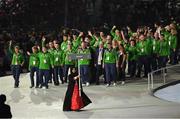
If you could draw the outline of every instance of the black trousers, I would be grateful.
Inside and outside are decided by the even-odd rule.
[[[39,77],[41,86],[46,86],[48,89],[48,83],[50,76],[50,70],[48,69],[39,69]]]
[[[131,77],[133,77],[135,75],[136,71],[136,67],[137,61],[135,60],[131,60],[133,61],[128,61],[128,68],[130,76]]]
[[[150,66],[149,68],[150,64],[148,63],[150,63],[148,58],[150,58],[148,56],[144,55],[143,56],[139,56],[138,61],[138,65],[137,66],[138,70],[137,75],[139,78],[141,75],[142,68],[144,65],[144,76],[148,77],[147,76],[149,71],[150,73]]]
[[[170,49],[170,64],[174,65],[177,64],[178,60],[177,62],[177,52],[172,49]]]
[[[59,85],[59,76],[60,78],[60,79],[63,85],[64,81],[63,80],[63,70],[62,66],[55,66],[54,69],[54,83],[55,85]]]
[[[163,68],[166,67],[167,62],[168,60],[168,56],[159,56],[158,63],[159,61],[158,65],[159,63],[159,68]],[[167,72],[167,70],[164,71]]]
[[[36,72],[36,87],[40,86],[39,85],[39,71],[38,67],[31,67],[30,72],[31,86],[34,86],[34,75]]]
[[[18,87],[19,85],[19,79],[21,71],[21,66],[19,65],[12,65],[11,68],[14,80],[15,81],[14,86]]]
[[[99,77],[104,73],[104,68],[103,70],[102,65],[96,65],[95,69],[96,67],[96,84],[99,84],[99,79],[100,81]]]

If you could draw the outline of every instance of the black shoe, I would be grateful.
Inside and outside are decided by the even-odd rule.
[[[147,78],[149,76],[145,75],[144,74],[143,78]]]
[[[37,88],[39,88],[39,86],[34,87]]]
[[[59,86],[59,83],[56,83],[53,85],[58,86]]]
[[[50,79],[48,83],[52,83],[52,79],[51,81]]]
[[[19,87],[15,85],[14,88],[18,88]]]
[[[33,88],[35,86],[30,86],[30,88]]]
[[[97,82],[96,85],[99,85],[99,82]]]
[[[42,88],[42,86],[41,84],[39,88]]]
[[[46,89],[48,89],[48,86],[46,86]]]
[[[140,78],[140,75],[136,75],[137,78]]]

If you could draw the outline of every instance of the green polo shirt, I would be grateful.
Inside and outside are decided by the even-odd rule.
[[[39,62],[38,53],[33,53],[30,55],[29,64],[29,69],[32,67],[39,67]]]
[[[106,63],[116,63],[117,59],[118,59],[118,55],[116,50],[110,49],[112,50],[106,49],[104,53],[103,62]]]
[[[39,69],[49,70],[51,67],[52,65],[53,67],[53,63],[50,53],[46,52],[46,53],[39,52],[38,56],[39,60]]]
[[[90,60],[88,59],[79,59],[78,62],[79,65],[89,65],[90,64]],[[88,48],[86,49],[80,49],[78,52],[78,54],[87,54],[87,55],[91,54],[89,49]]]

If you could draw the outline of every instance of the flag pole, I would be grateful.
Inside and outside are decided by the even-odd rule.
[[[80,65],[78,65],[78,69],[79,81],[79,96],[81,96],[81,82],[80,69]]]

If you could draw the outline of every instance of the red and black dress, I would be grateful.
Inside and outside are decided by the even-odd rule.
[[[63,111],[77,111],[91,103],[92,103],[91,101],[86,95],[83,91],[82,88],[82,84],[81,87],[81,96],[79,93],[79,80],[74,80],[74,76],[75,77],[79,74],[75,73],[73,73],[69,75],[69,82],[65,97],[63,107]]]

